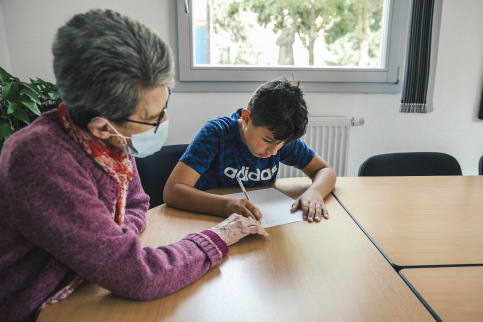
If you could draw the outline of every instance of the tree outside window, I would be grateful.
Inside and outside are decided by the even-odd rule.
[[[357,68],[384,67],[384,43],[386,28],[384,22],[384,0],[247,0],[197,0],[192,2],[194,33],[195,65],[219,65],[276,66],[280,65],[310,67],[352,67]]]

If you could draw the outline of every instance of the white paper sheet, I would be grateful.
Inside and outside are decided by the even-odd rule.
[[[294,201],[294,200],[290,198],[274,188],[268,188],[259,190],[247,191],[251,202],[260,210],[263,215],[261,222],[262,227],[266,228],[285,224],[299,221],[303,221],[302,209],[299,209],[294,212],[289,212]],[[233,198],[246,198],[243,192],[239,193],[225,195],[226,197]]]

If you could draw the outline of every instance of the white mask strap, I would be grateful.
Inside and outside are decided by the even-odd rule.
[[[107,119],[100,117],[96,117],[92,120],[99,119],[101,119],[105,121],[116,133],[117,134],[112,134],[110,135],[115,136],[121,137],[123,138],[126,144],[127,144],[127,139],[130,139],[130,137],[123,136],[123,135],[119,133],[115,127],[111,125],[109,121]]]

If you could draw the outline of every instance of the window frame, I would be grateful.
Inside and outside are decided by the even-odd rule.
[[[365,93],[400,93],[402,89],[401,78],[401,73],[404,62],[408,28],[409,0],[388,0],[389,8],[386,8],[389,17],[387,38],[385,52],[385,63],[383,68],[364,68],[363,70],[354,68],[326,67],[295,68],[283,66],[265,67],[242,67],[234,65],[233,67],[199,66],[193,66],[193,59],[191,15],[191,0],[177,0],[170,10],[177,19],[173,19],[176,26],[171,34],[176,41],[172,43],[178,70],[176,77],[176,91],[229,91],[236,92],[253,91],[263,82],[282,76],[299,80],[303,86],[305,90],[313,92],[342,92]]]

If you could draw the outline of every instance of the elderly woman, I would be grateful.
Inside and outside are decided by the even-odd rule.
[[[57,109],[44,114],[29,126],[12,136],[4,145],[0,160],[0,223],[0,321],[29,320],[40,308],[66,298],[84,278],[124,297],[141,300],[155,299],[172,293],[200,278],[206,271],[221,261],[229,246],[249,234],[268,235],[257,222],[235,214],[211,229],[188,235],[177,243],[156,248],[141,248],[139,236],[146,226],[145,216],[149,197],[143,192],[133,156],[143,157],[159,150],[167,138],[168,122],[166,110],[171,88],[174,82],[174,70],[171,51],[161,39],[143,25],[111,11],[96,10],[75,16],[58,30],[53,46],[55,77],[63,102]]]

